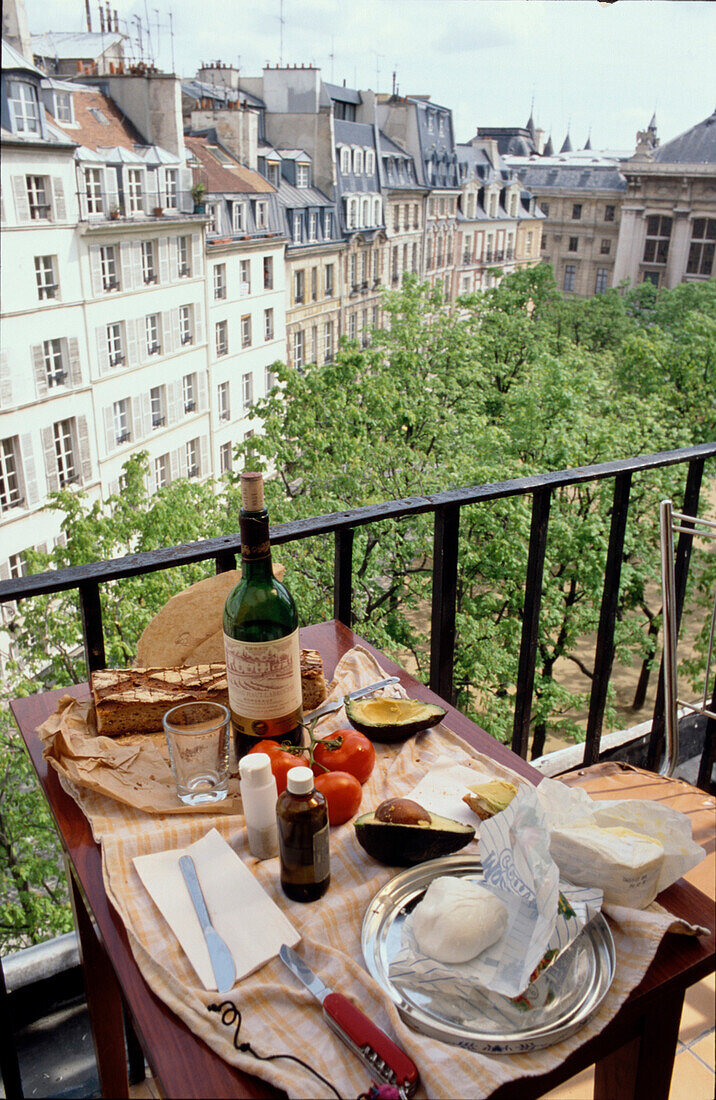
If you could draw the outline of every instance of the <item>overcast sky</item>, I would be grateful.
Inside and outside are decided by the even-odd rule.
[[[591,127],[593,148],[633,150],[636,130],[645,127],[656,109],[659,135],[663,143],[709,115],[716,106],[716,4],[702,0],[622,0],[606,7],[595,0],[283,0],[283,29],[280,22],[281,0],[117,0],[112,0],[123,31],[128,25],[138,51],[136,15],[142,17],[145,58],[147,14],[153,54],[160,69],[172,69],[169,11],[173,11],[175,71],[190,77],[202,61],[217,59],[239,66],[245,75],[259,75],[265,63],[314,63],[329,81],[390,92],[394,70],[401,94],[425,94],[452,109],[457,140],[468,141],[478,126],[525,125],[533,95],[536,124],[552,134],[557,150],[569,125],[573,147],[583,147]],[[25,0],[31,33],[86,29],[84,0]],[[93,28],[99,31],[98,0],[90,0]]]

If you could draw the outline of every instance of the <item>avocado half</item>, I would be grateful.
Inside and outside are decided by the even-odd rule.
[[[440,706],[423,702],[415,699],[397,699],[376,698],[363,700],[354,700],[346,704],[346,713],[351,725],[373,741],[384,743],[403,741],[421,731],[436,725],[445,717],[446,711]]]
[[[356,819],[354,825],[358,842],[370,856],[382,863],[392,866],[409,866],[451,854],[461,849],[475,837],[475,830],[472,826],[431,813],[431,821],[411,824],[378,821],[373,811]]]

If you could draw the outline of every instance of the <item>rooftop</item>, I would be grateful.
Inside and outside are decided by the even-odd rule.
[[[216,194],[221,193],[263,193],[274,194],[276,189],[257,172],[242,165],[238,161],[227,149],[216,141],[212,141],[205,135],[185,135],[184,141],[188,154],[192,154],[199,165],[199,173],[208,193]]]

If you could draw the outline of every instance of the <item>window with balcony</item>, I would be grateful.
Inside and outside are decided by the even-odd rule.
[[[148,356],[161,354],[160,319],[159,314],[153,314],[145,316],[145,328],[146,352]]]
[[[271,308],[264,310],[264,338],[266,342],[274,339],[274,310]]]
[[[572,207],[572,220],[581,220],[582,212],[582,203],[575,203]]]
[[[241,296],[248,296],[251,292],[251,275],[250,260],[245,259],[240,261],[240,292]]]
[[[357,312],[352,312],[349,316],[349,321],[348,328],[349,338],[353,340],[356,339],[357,333]]]
[[[242,388],[243,406],[244,410],[249,410],[253,403],[253,377],[252,373],[244,373],[242,380]]]
[[[299,162],[297,165],[296,186],[299,188],[307,188],[309,185],[309,164],[304,162]]]
[[[152,428],[154,430],[165,426],[166,422],[166,387],[162,385],[150,389],[150,404]]]
[[[105,293],[117,291],[120,289],[120,284],[118,272],[117,253],[117,249],[115,245],[100,246],[100,265],[101,271],[102,287]]]
[[[216,323],[215,334],[216,353],[219,357],[228,354],[228,322],[225,320]]]
[[[255,202],[255,215],[256,227],[260,230],[268,228],[268,203],[263,200]]]
[[[294,304],[303,304],[305,301],[305,273],[303,269],[301,269],[294,272]]]
[[[102,170],[97,168],[84,168],[85,195],[88,214],[100,214],[104,213],[104,207],[102,191]]]
[[[214,265],[213,275],[214,300],[225,299],[227,294],[226,285],[226,264],[223,263]]]
[[[672,217],[655,215],[647,217],[646,237],[642,262],[663,265],[667,262],[672,222]]]
[[[596,273],[595,290],[595,294],[603,293],[607,289],[609,273],[608,268],[598,268]]]
[[[191,273],[190,258],[191,252],[189,236],[179,236],[177,239],[177,273],[178,277],[190,277]]]
[[[576,265],[572,264],[567,264],[565,267],[563,290],[570,292],[574,290],[576,271]]]
[[[197,410],[197,380],[196,373],[191,373],[184,376],[182,380],[182,396],[184,413],[188,414]]]
[[[294,366],[299,367],[303,366],[304,362],[304,334],[303,330],[298,330],[294,332],[293,345],[293,350]]]
[[[712,275],[714,266],[714,250],[716,242],[716,219],[697,218],[693,220],[691,241],[686,273],[708,277]]]
[[[126,208],[129,215],[133,214],[143,212],[143,169],[127,169],[127,187]]]
[[[245,315],[241,317],[241,345],[243,349],[251,346],[252,339],[251,330],[251,315]]]
[[[232,203],[232,229],[234,233],[246,233],[246,206],[245,202],[240,202],[236,201]]]
[[[357,264],[357,255],[353,254],[350,258],[350,284],[352,290],[358,290]]]
[[[274,286],[274,278],[273,257],[269,256],[263,257],[263,286],[264,290],[272,290]]]
[[[147,240],[141,242],[141,250],[142,272],[144,285],[157,284],[156,252],[156,244],[154,240]]]
[[[568,251],[573,252],[578,251],[578,237],[569,237]]]
[[[41,134],[39,101],[36,88],[32,84],[21,81],[10,80],[8,90],[8,99],[13,125],[13,129],[16,134]]]
[[[3,511],[24,505],[19,446],[17,437],[11,437],[0,440],[0,507]]]
[[[333,296],[334,290],[334,266],[332,263],[326,265],[324,269],[324,296],[329,297]]]
[[[125,360],[123,333],[123,326],[121,322],[115,322],[106,325],[106,334],[109,366],[113,367],[121,365]]]
[[[615,218],[615,213],[616,209],[615,205],[606,204],[605,209],[604,222],[614,222]]]
[[[131,429],[130,406],[129,399],[122,399],[122,400],[114,402],[112,407],[115,442],[118,446],[131,441]]]
[[[187,441],[185,447],[186,465],[188,478],[195,478],[200,476],[200,461],[199,457],[200,449],[200,442],[198,438]]]
[[[230,383],[227,381],[218,385],[217,390],[217,398],[218,416],[221,421],[230,419]]]
[[[376,247],[373,251],[373,275],[374,285],[378,284],[380,276],[380,250]]]
[[[232,470],[233,461],[232,454],[232,444],[228,442],[221,445],[219,449],[219,473],[222,474],[226,473]]]
[[[607,238],[608,239],[601,239],[600,250],[600,255],[609,255],[611,250],[611,240]]]
[[[36,256],[34,260],[36,282],[39,301],[58,299],[59,285],[57,270],[57,256]]]
[[[318,267],[315,266],[311,268],[311,297],[312,301],[316,301],[318,298]]]
[[[59,482],[60,489],[78,480],[78,473],[76,465],[76,447],[74,439],[74,423],[70,418],[53,424],[53,435]]]
[[[50,181],[48,177],[37,175],[27,175],[25,178],[30,220],[51,220],[51,205],[49,197],[50,191]]]
[[[178,207],[178,169],[165,168],[165,208],[171,210],[176,210]]]
[[[193,344],[194,340],[193,307],[190,305],[184,305],[179,307],[179,324],[180,342],[182,346]]]
[[[167,487],[170,483],[171,478],[170,473],[170,458],[169,454],[164,454],[154,459],[154,472],[156,485],[157,489],[161,489]]]
[[[54,388],[65,384],[67,379],[67,369],[64,352],[65,342],[60,339],[51,339],[43,342],[43,358],[45,370],[45,375],[48,388]]]

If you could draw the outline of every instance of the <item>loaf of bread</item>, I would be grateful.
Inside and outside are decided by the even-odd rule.
[[[218,702],[228,706],[228,693],[225,664],[209,664],[176,668],[141,668],[100,670],[92,673],[91,686],[98,735],[114,736],[133,733],[150,733],[162,730],[162,719],[167,710],[176,705],[194,700]]]
[[[311,712],[325,700],[327,693],[322,659],[318,651],[303,649],[300,655],[300,662],[302,693],[302,703],[304,713]]]

